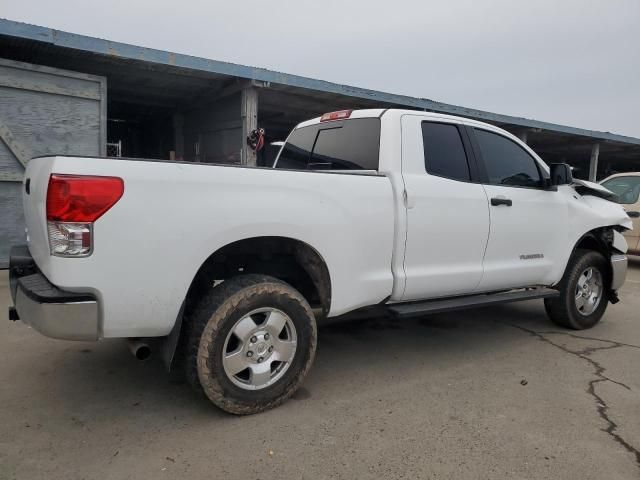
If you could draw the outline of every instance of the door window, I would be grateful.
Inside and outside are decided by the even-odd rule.
[[[460,181],[470,181],[470,174],[468,162],[462,139],[457,125],[428,122],[422,122],[422,131],[426,172],[430,174]]]
[[[511,140],[501,135],[484,130],[475,129],[475,133],[487,172],[489,184],[505,186],[538,187],[542,186],[541,176],[535,159],[519,145]]]

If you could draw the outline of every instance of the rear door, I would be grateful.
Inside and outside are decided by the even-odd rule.
[[[478,290],[485,291],[528,286],[548,283],[554,267],[565,255],[568,236],[568,210],[565,197],[559,191],[545,188],[545,172],[536,159],[520,144],[503,134],[479,128],[468,128],[469,133],[484,176],[484,187],[489,199],[490,223],[490,236],[483,262],[484,274]]]
[[[470,293],[475,291],[482,277],[482,262],[489,231],[489,215],[487,199],[483,186],[478,182],[478,174],[469,142],[462,124],[427,120],[424,116],[406,115],[402,117],[402,172],[405,188],[405,201],[407,216],[407,229],[404,265],[406,282],[403,300],[407,301]]]

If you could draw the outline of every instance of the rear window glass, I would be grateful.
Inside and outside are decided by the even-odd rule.
[[[352,119],[339,122],[327,122],[309,126],[298,129],[293,132],[284,146],[276,163],[276,168],[314,170],[378,170],[378,165],[380,134],[380,120],[376,118],[366,118],[362,119]]]

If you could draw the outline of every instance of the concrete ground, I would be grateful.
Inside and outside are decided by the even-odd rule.
[[[235,417],[223,413],[164,373],[160,360],[139,363],[129,354],[124,342],[75,343],[46,339],[19,322],[0,321],[0,479],[159,479],[168,478],[219,479],[368,478],[543,479],[640,479],[640,261],[635,262],[618,304],[610,306],[603,321],[590,331],[572,332],[556,328],[547,321],[541,301],[431,316],[401,323],[380,319],[320,329],[317,360],[303,388],[284,406],[257,416]],[[4,317],[9,298],[5,271],[0,276],[0,311]]]

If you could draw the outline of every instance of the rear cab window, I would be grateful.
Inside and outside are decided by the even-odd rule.
[[[307,170],[366,170],[377,171],[379,167],[380,118],[357,118],[340,121],[332,121],[315,124],[296,129],[290,135],[282,149],[276,163],[275,168],[282,169]]]

